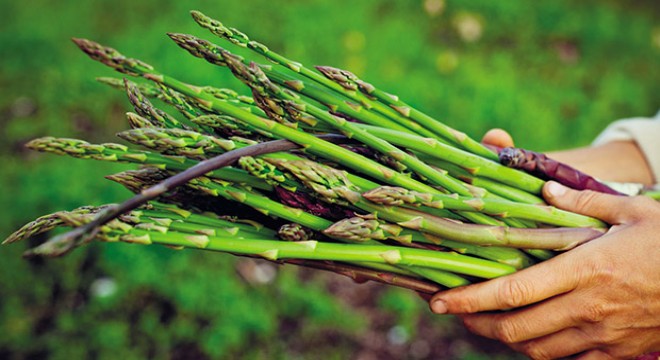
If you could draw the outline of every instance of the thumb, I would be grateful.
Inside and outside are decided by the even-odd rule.
[[[621,211],[628,206],[629,198],[625,196],[611,195],[589,190],[577,191],[553,181],[548,181],[543,188],[543,196],[548,203],[558,208],[565,210],[600,219],[610,224],[619,224],[629,219],[625,216],[630,212]]]
[[[504,130],[497,128],[489,130],[482,138],[482,143],[489,145],[496,146],[501,148],[512,147],[514,146],[514,142],[510,134]]]

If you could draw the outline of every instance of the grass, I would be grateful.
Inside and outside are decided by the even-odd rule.
[[[117,141],[113,134],[125,128],[123,113],[129,110],[124,95],[95,82],[93,77],[116,75],[82,55],[68,39],[84,36],[115,47],[130,56],[136,56],[190,82],[239,87],[224,69],[214,68],[184,53],[166,38],[166,31],[187,32],[212,38],[191,21],[186,11],[197,8],[242,30],[289,57],[309,65],[322,64],[346,68],[407,100],[413,105],[477,138],[493,126],[509,129],[520,146],[541,151],[587,145],[603,127],[616,118],[653,115],[658,109],[660,47],[657,5],[647,0],[631,6],[625,1],[470,1],[354,1],[340,0],[288,1],[285,5],[264,0],[169,2],[155,1],[0,1],[0,129],[0,173],[1,235],[42,214],[83,205],[122,201],[129,193],[101,177],[127,167],[30,153],[22,147],[27,140],[44,135],[78,137],[93,141]],[[377,356],[381,358],[511,358],[512,354],[496,344],[470,336],[453,319],[431,315],[416,294],[375,285],[355,285],[345,279],[287,267],[256,271],[262,264],[223,255],[116,244],[94,244],[61,260],[27,262],[19,257],[26,245],[17,244],[0,249],[0,261],[6,270],[0,273],[0,358],[290,358],[342,358]],[[250,277],[257,271],[270,271],[276,275],[271,282],[259,282]]]

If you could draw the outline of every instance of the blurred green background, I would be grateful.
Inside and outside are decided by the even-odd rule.
[[[91,38],[146,61],[189,82],[219,86],[239,86],[226,71],[186,55],[165,36],[166,31],[187,32],[213,39],[190,19],[187,10],[198,9],[240,29],[274,49],[308,65],[321,64],[346,68],[476,138],[492,127],[508,128],[521,147],[546,150],[586,145],[609,122],[624,117],[653,115],[660,105],[660,5],[655,1],[482,0],[466,2],[444,0],[321,0],[111,1],[0,1],[0,205],[0,234],[4,237],[32,218],[57,210],[121,201],[131,194],[102,177],[128,167],[32,153],[22,145],[32,138],[45,135],[76,137],[95,142],[115,141],[114,133],[127,127],[123,114],[130,109],[124,95],[94,81],[94,77],[115,75],[77,50],[69,40],[72,36]],[[93,244],[59,260],[23,261],[20,252],[44,238],[0,248],[0,359],[143,358],[201,359],[212,358],[289,358],[383,359],[387,358],[508,359],[515,356],[500,345],[469,335],[455,319],[431,315],[425,302],[410,292],[373,284],[358,285],[338,276],[238,259],[227,255],[120,244]]]

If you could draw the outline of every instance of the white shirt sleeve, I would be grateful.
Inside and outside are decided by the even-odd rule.
[[[635,118],[619,120],[609,125],[594,141],[592,145],[598,145],[613,141],[622,141],[631,140],[635,141],[640,149],[643,153],[656,182],[660,182],[660,113],[654,118]]]

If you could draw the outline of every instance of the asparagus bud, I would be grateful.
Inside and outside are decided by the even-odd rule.
[[[234,149],[237,147],[234,141],[222,139],[189,130],[177,129],[149,128],[139,128],[125,131],[116,134],[121,138],[135,144],[141,145],[164,154],[173,155],[179,155],[197,159],[205,159]]]
[[[278,231],[278,236],[282,239],[288,241],[305,241],[310,240],[314,238],[314,234],[311,230],[304,227],[299,224],[293,223],[288,223],[281,226]]]
[[[146,118],[151,120],[153,125],[157,127],[186,128],[180,122],[161,110],[153,106],[153,105],[139,90],[137,85],[131,81],[125,80],[126,90],[129,100],[134,107],[136,113]]]

